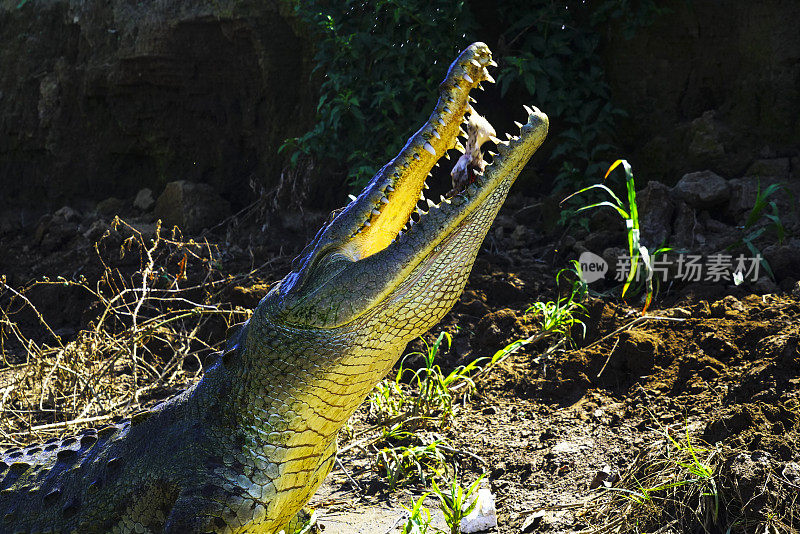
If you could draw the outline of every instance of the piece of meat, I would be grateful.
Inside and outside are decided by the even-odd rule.
[[[447,196],[451,196],[464,190],[467,186],[475,181],[476,175],[483,174],[486,164],[482,157],[481,146],[488,140],[495,136],[495,130],[485,118],[474,112],[469,117],[467,128],[467,140],[464,153],[457,161],[451,172],[452,189]]]

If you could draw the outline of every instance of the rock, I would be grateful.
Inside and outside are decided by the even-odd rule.
[[[752,286],[753,291],[758,294],[773,294],[777,292],[778,288],[776,284],[767,276],[761,276]]]
[[[59,219],[66,222],[76,222],[80,220],[80,215],[77,211],[72,208],[68,206],[64,206],[58,210],[54,214],[54,219]]]
[[[744,306],[736,297],[729,295],[718,301],[717,301],[710,305],[711,315],[716,318],[724,318],[722,317],[735,318],[738,314],[746,312]]]
[[[732,220],[743,224],[749,212],[753,208],[758,191],[759,185],[758,179],[751,177],[744,177],[735,179],[729,180],[730,196],[727,208],[727,216]]]
[[[155,237],[156,229],[157,226],[156,223],[146,221],[138,220],[132,220],[128,223],[137,231],[140,232],[145,239],[150,239]]]
[[[496,350],[501,347],[505,346],[520,335],[516,330],[517,317],[512,309],[502,309],[488,314],[481,318],[475,329],[475,335],[473,339],[473,344],[477,349]]]
[[[688,134],[689,140],[689,156],[696,163],[707,164],[718,159],[724,155],[724,147],[720,138],[720,129],[715,119],[715,111],[706,111],[702,116],[692,121]]]
[[[132,205],[142,211],[147,211],[151,209],[154,205],[155,201],[152,190],[148,188],[142,188],[137,194]]]
[[[103,217],[112,218],[118,215],[122,210],[125,203],[121,199],[114,197],[110,197],[100,202],[96,205],[96,212]]]
[[[15,203],[49,209],[61,207],[50,203],[67,199],[74,205],[87,198],[94,202],[113,195],[126,199],[145,186],[161,191],[163,170],[241,192],[247,189],[249,176],[257,175],[265,181],[258,185],[269,191],[279,185],[281,170],[289,160],[274,155],[287,136],[299,135],[314,125],[313,88],[306,82],[313,65],[313,42],[296,28],[299,20],[279,2],[219,3],[189,0],[178,4],[146,4],[113,0],[103,5],[56,0],[32,9],[25,1],[1,6],[3,44],[0,60],[0,191]],[[298,192],[299,182],[287,179],[292,192]]]
[[[777,281],[780,281],[786,278],[796,279],[800,278],[800,239],[795,238],[785,242],[783,245],[776,244],[765,247],[762,251],[762,255],[769,265]]]
[[[517,225],[514,229],[510,236],[511,246],[515,248],[520,248],[527,247],[532,239],[533,235],[533,231],[527,227],[523,225]]]
[[[595,489],[601,486],[608,488],[612,487],[614,483],[618,482],[620,478],[619,474],[609,465],[605,465],[604,467],[596,472],[592,480],[589,484],[589,489]]]
[[[86,239],[94,243],[100,240],[109,226],[107,222],[102,220],[95,220],[90,226],[83,234]]]
[[[605,274],[604,280],[613,283],[617,278],[619,273],[624,270],[621,276],[623,281],[630,267],[629,251],[621,247],[608,247],[602,251],[602,257],[608,265],[608,270]]]
[[[185,232],[191,234],[196,233],[221,221],[230,211],[230,204],[215,193],[212,187],[207,184],[200,184],[182,180],[167,183],[163,193],[159,196],[155,209],[155,215],[163,221],[165,227],[178,226]]]
[[[753,162],[744,175],[749,176],[763,178],[772,178],[779,181],[788,179],[790,171],[790,158],[771,158],[769,159],[760,159]]]
[[[41,218],[37,227],[34,233],[34,243],[38,244],[41,250],[45,252],[51,252],[61,248],[77,235],[78,231],[78,225],[74,222],[69,222],[59,216],[46,215]]]
[[[679,202],[676,208],[676,213],[673,226],[674,232],[670,239],[670,245],[691,250],[696,241],[696,234],[698,227],[698,222],[696,212],[684,202]]]
[[[673,197],[685,202],[691,207],[703,209],[718,206],[728,201],[730,197],[730,187],[725,179],[713,172],[708,170],[685,174],[672,190]]]
[[[584,246],[590,251],[597,254],[612,244],[622,244],[626,242],[625,235],[620,227],[620,229],[615,231],[609,230],[599,230],[588,235],[584,241]]]
[[[638,192],[636,196],[639,214],[641,241],[652,252],[658,247],[665,244],[672,232],[672,219],[675,212],[675,205],[670,196],[670,189],[665,185],[657,181],[650,181],[644,189]]]

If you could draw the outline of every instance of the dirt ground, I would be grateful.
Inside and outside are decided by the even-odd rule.
[[[800,288],[763,295],[722,283],[705,285],[691,284],[663,290],[645,316],[636,298],[627,304],[614,297],[593,297],[586,303],[585,338],[575,331],[575,345],[545,354],[546,344],[529,344],[478,380],[476,392],[438,436],[446,439],[464,481],[469,482],[484,472],[497,501],[500,533],[537,532],[726,532],[800,532],[800,296]],[[533,301],[554,299],[555,273],[567,264],[557,241],[533,236],[526,246],[507,250],[493,231],[476,263],[467,288],[451,313],[425,337],[431,341],[443,328],[453,335],[453,347],[442,355],[441,366],[447,369],[494,352],[513,341],[530,335],[539,327],[534,316],[526,311]],[[394,532],[400,506],[428,488],[410,486],[392,493],[374,468],[369,447],[351,447],[314,501],[324,532]],[[93,248],[76,236],[47,251],[27,244],[29,236],[16,235],[0,239],[5,258],[0,270],[14,287],[33,277],[63,273],[98,274]],[[228,272],[256,271],[247,283],[231,287],[224,295],[240,305],[254,305],[268,283],[283,275],[303,236],[289,243],[265,236],[259,241],[227,247],[221,261]],[[702,464],[713,466],[717,499],[710,517],[702,482],[653,491],[653,500],[638,502],[631,491],[670,482],[670,472],[689,471],[688,479],[700,479],[679,457],[690,446]],[[50,314],[51,326],[68,337],[81,326],[82,311],[92,303],[66,288],[39,294],[40,306],[60,310]],[[368,425],[363,409],[352,424],[356,435]],[[621,513],[635,508],[632,523],[619,523]],[[420,350],[421,342],[414,342],[406,351]],[[356,442],[343,436],[340,447]],[[654,483],[656,470],[666,478]],[[385,510],[372,517],[366,511]]]
[[[735,525],[748,532],[798,532],[800,522],[800,297],[789,295],[760,295],[713,290],[714,299],[703,298],[697,286],[661,296],[670,306],[657,305],[647,313],[614,300],[593,299],[587,304],[586,335],[574,348],[541,357],[541,347],[527,346],[478,382],[478,392],[443,435],[455,450],[475,452],[481,462],[461,454],[461,466],[473,475],[486,472],[497,501],[500,533],[595,531],[617,518],[601,514],[602,489],[590,489],[598,476],[637,476],[630,468],[676,453],[668,435],[684,447],[688,440],[702,458],[717,466],[725,500],[715,521],[705,522],[709,532],[726,532],[722,525]],[[531,333],[537,325],[524,310],[535,299],[552,299],[554,295],[538,290],[552,281],[552,268],[542,265],[527,269],[514,260],[496,267],[490,254],[477,262],[467,291],[443,324],[454,333],[453,349],[446,355],[453,363],[468,361]],[[636,513],[639,523],[612,532],[704,532],[701,521],[692,521],[678,514],[675,506],[669,504]],[[363,489],[379,484],[363,456],[348,459],[363,470],[363,478],[355,477]],[[346,488],[352,488],[340,470],[332,476]],[[688,509],[698,509],[697,503],[687,503]]]

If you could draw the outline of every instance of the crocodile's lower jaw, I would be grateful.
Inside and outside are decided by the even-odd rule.
[[[273,534],[284,528],[315,491],[333,464],[337,433],[373,387],[395,363],[409,340],[420,335],[442,318],[460,296],[482,242],[512,183],[547,134],[547,116],[527,107],[528,119],[519,136],[498,144],[499,153],[477,181],[452,198],[428,203],[415,224],[410,224],[429,172],[440,156],[456,144],[461,120],[470,110],[468,91],[490,77],[486,68],[493,64],[487,46],[477,42],[464,51],[450,68],[432,117],[349,205],[335,214],[294,262],[292,272],[272,288],[251,317],[229,341],[226,351],[193,388],[128,422],[47,445],[6,452],[0,465],[0,532],[171,532],[260,532]]]

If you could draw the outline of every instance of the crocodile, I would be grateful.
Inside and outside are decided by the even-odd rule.
[[[425,199],[426,180],[433,167],[448,150],[461,147],[458,136],[468,114],[475,113],[468,93],[482,82],[493,81],[487,68],[496,65],[486,44],[474,42],[451,65],[439,89],[439,98],[429,119],[348,205],[334,212],[292,264],[290,273],[273,285],[245,323],[228,339],[225,347],[200,381],[176,396],[128,420],[70,437],[5,452],[0,463],[0,533],[278,533],[289,527],[330,470],[335,458],[337,433],[375,385],[397,361],[408,342],[439,322],[460,296],[484,238],[517,175],[547,135],[548,117],[537,109],[526,107],[527,119],[519,134],[503,141],[493,137],[498,153],[463,189],[437,203]]]

